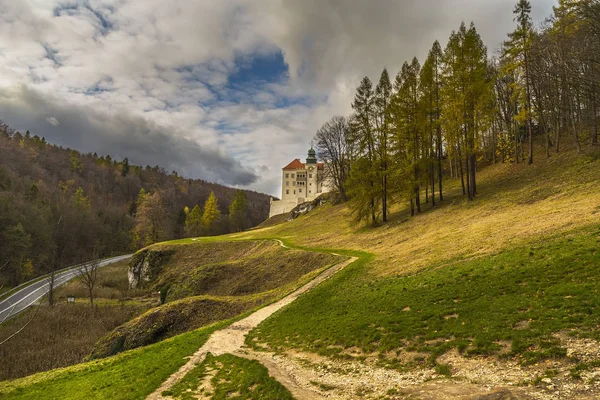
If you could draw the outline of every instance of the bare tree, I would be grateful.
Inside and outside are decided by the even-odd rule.
[[[319,157],[327,162],[326,174],[325,179],[330,179],[344,201],[347,201],[347,195],[344,187],[350,171],[350,152],[352,144],[350,138],[350,126],[347,118],[340,116],[336,116],[322,126],[317,132],[315,137],[316,149]]]
[[[86,287],[88,291],[91,307],[93,308],[94,305],[93,300],[94,300],[93,291],[97,281],[97,272],[100,265],[100,261],[97,257],[98,252],[96,250],[94,253],[94,260],[84,263],[79,266],[79,271],[82,281]]]

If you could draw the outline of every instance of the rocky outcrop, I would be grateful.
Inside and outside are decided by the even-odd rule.
[[[312,211],[316,208],[328,203],[337,204],[340,202],[338,193],[327,193],[318,197],[312,201],[303,203],[294,208],[289,214],[288,221],[294,220],[295,219]]]
[[[128,277],[130,288],[140,288],[144,287],[146,283],[150,282],[157,278],[163,266],[175,251],[173,250],[158,250],[146,249],[135,254],[130,261],[128,272]]]

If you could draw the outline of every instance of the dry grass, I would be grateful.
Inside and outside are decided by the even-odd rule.
[[[98,286],[95,291],[96,299],[96,307],[92,311],[87,298],[87,288],[79,281],[72,281],[57,290],[57,304],[55,308],[51,308],[46,305],[41,306],[32,321],[23,331],[0,347],[0,381],[25,376],[33,373],[71,365],[83,361],[100,338],[118,326],[128,321],[157,303],[157,298],[151,296],[132,300],[132,296],[142,294],[128,291],[127,270],[127,262],[122,262],[100,269],[98,275]],[[36,310],[32,309],[0,326],[0,340],[9,337],[28,321]],[[66,304],[66,296],[72,294],[76,296],[75,304]]]
[[[209,241],[210,242],[199,241],[189,245],[172,247],[161,245],[159,250],[176,249],[174,253],[163,267],[158,279],[154,282],[150,282],[150,287],[157,289],[169,287],[167,297],[169,301],[198,295],[227,296],[243,296],[271,291],[295,281],[310,272],[336,262],[337,258],[329,254],[321,254],[299,250],[282,248],[275,241],[249,241],[237,242]]]
[[[594,156],[580,156],[572,151],[546,159],[541,157],[531,166],[523,164],[515,165],[500,164],[483,169],[478,176],[479,196],[475,202],[468,203],[460,192],[460,181],[446,182],[445,203],[433,209],[427,204],[423,213],[415,218],[409,218],[407,210],[403,205],[395,206],[390,222],[376,228],[352,225],[350,212],[346,205],[325,206],[308,215],[293,221],[243,234],[238,237],[278,237],[289,238],[296,244],[321,248],[338,248],[370,251],[377,256],[371,272],[378,275],[393,275],[411,273],[459,260],[491,254],[506,247],[519,245],[554,233],[566,232],[576,227],[600,222],[600,191],[597,186],[600,181],[600,169]]]
[[[160,273],[155,281],[148,282],[147,286],[154,289],[168,290],[168,303],[149,311],[118,328],[98,342],[92,354],[92,358],[108,357],[123,351],[151,344],[190,330],[233,317],[276,300],[311,280],[323,270],[341,259],[335,256],[299,250],[282,248],[274,241],[250,241],[230,242],[211,238],[176,244],[161,244],[150,247],[148,251],[175,251],[160,268]]]

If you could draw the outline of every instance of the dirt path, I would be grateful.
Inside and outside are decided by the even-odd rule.
[[[203,361],[207,353],[211,353],[216,356],[224,354],[233,354],[243,357],[252,358],[241,351],[244,346],[245,337],[249,332],[274,313],[292,302],[302,294],[307,292],[358,259],[357,257],[353,257],[328,269],[311,281],[286,297],[257,311],[245,318],[224,329],[214,332],[203,346],[190,357],[189,361],[167,379],[155,392],[148,396],[147,400],[166,399],[160,394],[170,388],[196,366]],[[280,372],[272,366],[265,365],[278,381],[284,385],[297,400],[322,398],[314,392],[309,393],[303,388],[296,384],[292,378]],[[276,240],[283,247],[287,247],[281,241]]]

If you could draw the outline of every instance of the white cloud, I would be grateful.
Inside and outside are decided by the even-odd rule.
[[[26,99],[3,96],[6,107],[0,108],[0,117],[20,129],[36,128],[50,139],[88,151],[95,151],[89,147],[111,145],[117,153],[120,140],[128,150],[135,153],[135,146],[130,146],[131,129],[144,138],[161,137],[160,143],[197,143],[198,159],[191,163],[189,151],[179,163],[171,150],[164,160],[168,166],[190,175],[232,184],[250,184],[253,189],[278,194],[280,168],[291,159],[304,156],[311,138],[318,127],[333,115],[349,113],[354,90],[362,76],[368,75],[375,81],[385,65],[394,75],[404,61],[416,56],[422,59],[436,38],[443,43],[461,21],[474,21],[492,52],[514,26],[511,11],[516,0],[254,0],[199,1],[195,0],[94,0],[67,2],[60,0],[0,0],[0,94],[30,96]],[[240,69],[238,61],[281,52],[290,70],[290,79],[272,83],[259,82],[234,89],[227,85],[229,78]],[[32,92],[37,98],[57,101],[62,114],[46,114],[45,125],[37,124],[40,110],[17,108],[32,107]],[[551,10],[554,0],[532,0],[536,21],[541,21]],[[211,161],[199,149],[212,149],[224,167],[222,173],[207,164]],[[70,133],[75,125],[81,130],[80,135],[97,135],[92,139],[75,138]],[[93,123],[98,115],[111,122],[104,126]],[[89,114],[86,118],[77,119],[70,109]],[[298,100],[285,107],[277,107],[285,99]],[[257,182],[245,175],[244,170],[259,177]],[[145,137],[139,129],[147,129]]]
[[[49,124],[55,127],[58,127],[60,124],[58,120],[54,117],[47,117],[46,120]]]

